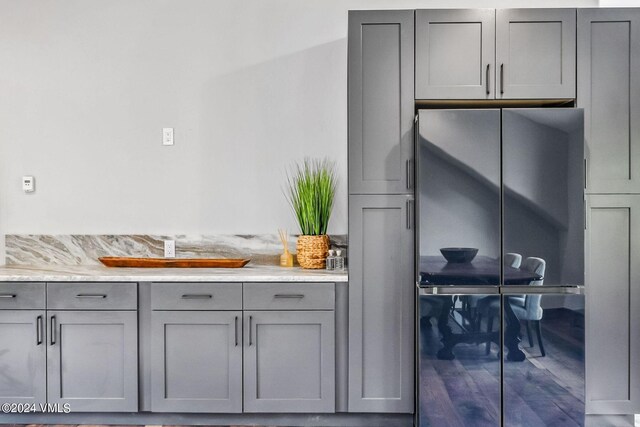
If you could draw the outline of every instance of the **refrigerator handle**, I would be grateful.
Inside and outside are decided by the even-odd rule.
[[[407,180],[408,185],[408,189],[412,189],[414,188],[414,184],[415,168],[414,169],[415,162],[413,159],[409,159],[411,160],[408,160],[408,182]]]
[[[522,295],[558,294],[567,295],[584,295],[584,286],[580,285],[564,286],[546,286],[510,285],[503,285],[500,289],[500,293],[505,296]]]
[[[498,286],[471,286],[449,285],[429,286],[425,287],[418,285],[418,293],[423,296],[430,295],[499,295],[500,291]]]

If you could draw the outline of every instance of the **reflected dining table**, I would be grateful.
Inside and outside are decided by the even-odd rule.
[[[451,287],[460,286],[477,288],[482,296],[482,288],[486,286],[486,299],[500,298],[497,287],[501,284],[500,263],[499,259],[483,256],[478,256],[470,263],[452,263],[439,256],[422,256],[419,261],[419,287]],[[454,333],[449,323],[449,319],[455,308],[455,293],[440,296],[443,305],[438,316],[438,329],[442,336],[443,348],[438,351],[437,358],[445,360],[451,360],[455,358],[453,348],[460,343],[472,343],[495,342],[500,348],[500,331],[490,331],[482,332],[479,327]],[[512,309],[510,298],[505,295],[502,304],[505,322],[504,345],[508,350],[507,360],[514,361],[523,361],[526,357],[519,347],[520,322]],[[519,285],[526,286],[537,280],[541,280],[543,276],[527,271],[505,265],[502,280],[503,285]],[[464,294],[462,288],[460,293]]]

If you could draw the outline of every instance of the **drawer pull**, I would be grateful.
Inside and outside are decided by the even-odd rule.
[[[214,297],[210,294],[184,294],[180,297],[183,299],[211,299]]]
[[[301,294],[276,294],[275,293],[274,298],[283,299],[300,299],[304,298],[305,295]]]
[[[14,294],[0,294],[0,298],[8,298],[6,299],[16,298],[16,295]]]
[[[76,298],[90,298],[103,299],[107,298],[107,295],[105,294],[78,294],[77,293]]]

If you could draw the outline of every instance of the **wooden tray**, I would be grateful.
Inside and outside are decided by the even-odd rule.
[[[110,267],[141,268],[240,268],[245,266],[251,259],[225,259],[203,258],[142,258],[120,257],[100,257],[99,259],[105,266]]]

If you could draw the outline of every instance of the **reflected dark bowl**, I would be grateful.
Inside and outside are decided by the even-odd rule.
[[[449,248],[441,248],[440,251],[446,260],[451,263],[468,263],[472,261],[475,257],[478,251],[478,248],[457,248],[451,247]]]

